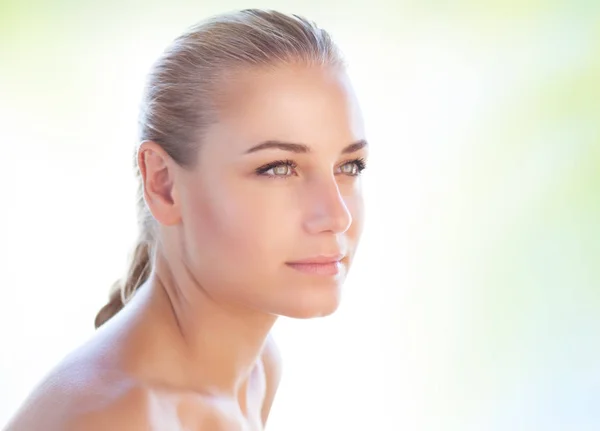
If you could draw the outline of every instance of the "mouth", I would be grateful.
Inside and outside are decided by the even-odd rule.
[[[337,255],[333,256],[319,256],[299,261],[290,262],[286,262],[286,265],[300,272],[314,275],[327,276],[333,276],[339,274],[342,268],[342,260],[345,255]]]

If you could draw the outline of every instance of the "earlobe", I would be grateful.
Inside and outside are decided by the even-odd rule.
[[[168,155],[156,142],[146,141],[140,145],[138,152],[137,158],[142,184],[143,195],[147,205],[154,218],[160,223],[167,226],[176,224],[180,221],[179,205],[175,195],[174,178],[174,165],[172,160]]]

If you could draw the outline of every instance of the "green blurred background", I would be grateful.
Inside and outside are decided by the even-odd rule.
[[[0,274],[4,288],[0,309],[0,330],[3,352],[0,362],[0,425],[4,422],[44,373],[68,351],[92,334],[92,320],[114,278],[119,276],[135,236],[134,184],[129,158],[136,138],[136,116],[144,76],[157,54],[186,27],[209,15],[238,8],[263,7],[306,15],[330,31],[346,53],[367,123],[373,158],[365,177],[369,217],[361,249],[349,281],[345,302],[338,314],[325,320],[298,322],[283,319],[275,329],[287,367],[269,430],[377,429],[388,430],[595,430],[600,429],[600,1],[579,1],[313,1],[37,1],[23,2],[0,0],[0,100],[2,208],[0,212]]]

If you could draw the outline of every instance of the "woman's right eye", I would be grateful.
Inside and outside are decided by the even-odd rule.
[[[279,176],[288,176],[292,171],[291,167],[287,165],[279,165],[279,166],[270,169],[266,172],[270,175]]]
[[[257,174],[269,177],[278,178],[284,178],[292,176],[295,174],[294,169],[296,168],[296,164],[292,161],[288,160],[283,160],[270,163],[261,167],[256,170]]]

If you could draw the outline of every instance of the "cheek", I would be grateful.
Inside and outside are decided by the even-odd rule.
[[[220,187],[211,189],[193,197],[193,202],[187,215],[191,226],[186,240],[194,243],[190,244],[194,252],[193,260],[198,262],[199,267],[207,270],[218,269],[222,271],[234,270],[239,274],[256,274],[259,267],[267,271],[271,266],[279,264],[291,239],[291,218],[286,204],[279,199],[274,199],[265,194],[251,192],[242,186],[222,182]]]

